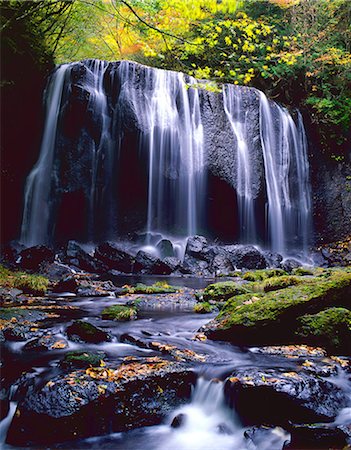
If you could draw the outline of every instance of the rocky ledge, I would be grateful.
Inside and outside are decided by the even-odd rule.
[[[25,397],[18,405],[14,418],[8,433],[7,443],[18,446],[47,444],[114,432],[126,431],[137,426],[157,425],[173,409],[189,399],[195,376],[193,372],[180,363],[154,357],[142,360],[130,358],[118,367],[103,366],[74,371],[46,382],[45,386],[35,387],[34,385],[29,388]]]

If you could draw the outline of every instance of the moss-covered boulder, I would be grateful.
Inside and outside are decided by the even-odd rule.
[[[0,265],[0,285],[2,288],[13,289],[17,289],[22,291],[26,294],[38,296],[46,295],[45,294],[47,291],[49,284],[49,280],[45,277],[38,275],[17,271],[11,271],[4,267],[5,266]]]
[[[60,364],[61,367],[67,369],[75,369],[73,368],[79,369],[91,367],[98,367],[101,365],[101,361],[106,358],[106,354],[103,352],[89,352],[75,351],[67,352],[64,358]]]
[[[246,272],[242,277],[244,280],[249,281],[255,282],[256,281],[262,281],[268,278],[282,276],[288,274],[282,269],[277,269],[279,268],[275,269],[265,269],[253,271]]]
[[[89,343],[98,343],[112,340],[111,339],[111,336],[105,331],[95,326],[87,321],[79,320],[75,320],[66,330],[67,336],[72,340],[77,341],[81,341]]]
[[[126,321],[135,320],[137,317],[137,311],[135,307],[122,305],[114,305],[104,309],[101,314],[101,315],[103,319],[119,321]]]
[[[345,308],[335,308],[329,308],[312,315],[304,315],[298,319],[299,326],[296,334],[304,340],[312,345],[319,345],[327,349],[330,353],[343,354],[351,354],[351,311]]]
[[[302,341],[295,333],[301,324],[298,320],[301,316],[308,314],[315,314],[328,307],[349,307],[351,300],[351,271],[330,271],[326,277],[316,277],[303,284],[265,293],[260,292],[238,295],[229,299],[217,317],[202,329],[209,338],[225,340],[246,345],[258,345],[292,343]]]
[[[297,285],[304,281],[298,277],[294,276],[286,275],[281,276],[272,277],[265,280],[260,283],[256,283],[253,286],[253,290],[268,292],[286,288],[290,286]]]
[[[121,288],[117,289],[116,294],[117,295],[143,294],[158,294],[177,293],[180,289],[179,287],[171,286],[165,281],[160,281],[150,285],[146,285],[142,283],[137,283],[136,286],[132,286],[126,285]]]
[[[247,288],[243,285],[241,285],[233,281],[226,281],[224,282],[220,282],[208,285],[203,292],[202,299],[206,302],[213,301],[218,302],[222,302],[236,295],[243,294],[248,292]]]

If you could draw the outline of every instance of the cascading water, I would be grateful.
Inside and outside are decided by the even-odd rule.
[[[149,239],[152,234],[171,238],[179,242],[196,233],[206,234],[207,224],[206,214],[209,201],[221,202],[221,197],[209,198],[207,180],[209,172],[226,179],[236,192],[237,212],[234,204],[222,205],[229,212],[234,211],[240,227],[235,240],[241,243],[263,244],[268,248],[286,255],[293,250],[306,252],[309,241],[311,207],[306,140],[301,115],[297,113],[297,125],[284,107],[266,99],[264,94],[254,89],[225,85],[222,96],[197,88],[195,79],[180,73],[145,67],[128,61],[116,63],[94,60],[60,66],[53,74],[46,92],[46,121],[39,159],[27,179],[21,241],[28,246],[59,240],[76,239],[93,243],[108,239],[117,240],[131,232],[146,233],[145,245],[156,244]],[[216,103],[222,115],[219,121],[211,119],[214,112],[212,102]],[[70,225],[65,218],[67,205],[72,214]],[[266,203],[266,226],[261,212]],[[69,227],[74,222],[74,233]],[[212,170],[217,167],[219,174]]]
[[[298,116],[298,127],[294,122],[287,110],[274,102],[270,102],[263,93],[259,91],[260,101],[260,128],[265,174],[267,197],[267,215],[269,240],[271,249],[285,255],[289,249],[299,247],[306,255],[310,225],[309,221],[311,209],[310,200],[310,194],[306,139],[301,115]]]
[[[29,175],[26,182],[25,193],[23,219],[21,233],[21,241],[29,246],[47,242],[49,237],[49,232],[48,228],[51,214],[51,180],[53,175],[52,168],[54,161],[55,147],[58,128],[58,123],[61,105],[62,96],[66,74],[70,69],[70,65],[62,65],[54,73],[49,83],[46,94],[46,119],[39,158],[36,164]]]
[[[252,167],[248,145],[250,144],[246,135],[246,129],[247,113],[242,104],[242,95],[240,88],[230,85],[224,85],[223,90],[223,99],[224,109],[237,142],[237,185],[236,189],[238,200],[238,209],[240,224],[240,241],[244,243],[257,243],[257,238],[254,211],[254,199],[252,177]]]

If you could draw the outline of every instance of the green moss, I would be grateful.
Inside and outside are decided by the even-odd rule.
[[[294,276],[283,275],[285,276],[281,276],[269,278],[258,284],[256,282],[253,286],[253,290],[268,292],[286,288],[287,287],[300,284],[303,280],[300,279]]]
[[[351,347],[351,311],[345,308],[333,307],[312,315],[304,315],[298,319],[299,326],[296,335],[304,339],[309,344],[321,346],[332,352],[350,353]]]
[[[214,306],[207,302],[203,302],[195,305],[193,309],[194,312],[197,313],[203,314],[210,313],[214,310]]]
[[[266,293],[258,293],[254,294],[250,293],[233,297],[228,301],[218,317],[220,321],[220,328],[226,329],[235,325],[256,326],[260,323],[278,320],[280,316],[290,310],[298,311],[307,306],[322,309],[326,303],[330,304],[334,301],[338,302],[343,295],[343,289],[351,287],[351,274],[346,271],[337,271],[332,273],[328,278],[314,278],[312,282]]]
[[[102,352],[95,353],[89,352],[83,352],[75,351],[77,352],[71,351],[73,352],[67,352],[63,361],[62,361],[60,366],[72,368],[70,367],[79,368],[96,367],[100,366],[101,362],[106,356],[106,354]]]
[[[288,274],[282,269],[261,269],[263,270],[250,271],[245,273],[242,277],[244,280],[249,281],[255,282],[258,281],[262,281],[268,278],[282,276]]]
[[[37,275],[28,274],[24,272],[11,271],[0,265],[0,286],[11,289],[14,288],[21,290],[26,294],[35,295],[44,295],[47,291],[49,284],[49,280],[43,276]]]
[[[127,321],[131,320],[136,319],[137,315],[137,311],[136,308],[122,305],[114,305],[104,309],[101,314],[103,319],[113,320],[120,321]]]
[[[227,281],[225,282],[220,282],[208,285],[205,289],[203,293],[203,300],[206,302],[211,300],[214,301],[224,301],[233,296],[242,294],[247,292],[247,288],[244,286],[234,282],[235,281]]]
[[[121,293],[126,295],[131,294],[155,294],[174,293],[178,292],[180,288],[172,286],[170,286],[167,282],[159,281],[150,286],[144,285],[146,284],[139,283],[135,286],[128,286],[124,287]]]
[[[314,271],[312,269],[308,269],[304,267],[299,267],[294,269],[293,268],[292,273],[293,275],[302,276],[312,276],[314,275]]]

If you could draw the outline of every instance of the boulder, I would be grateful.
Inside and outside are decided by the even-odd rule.
[[[325,348],[330,354],[351,355],[351,310],[344,308],[329,308],[312,315],[308,314],[303,316],[298,319],[299,325],[296,334],[302,338],[303,340],[311,345],[319,345]]]
[[[280,268],[283,260],[283,256],[280,254],[275,252],[265,251],[264,250],[263,254],[267,262],[268,267],[273,268]]]
[[[300,425],[294,425],[289,429],[291,437],[290,442],[284,446],[284,450],[319,449],[319,450],[326,449],[344,449],[348,448],[348,435],[342,428],[331,425],[319,424],[304,424]]]
[[[68,264],[76,266],[85,271],[93,273],[104,273],[108,271],[108,266],[98,259],[95,258],[88,253],[75,241],[68,241],[66,249],[64,259]]]
[[[281,264],[282,269],[289,273],[301,266],[301,263],[298,261],[292,258],[288,258],[290,259],[285,259]]]
[[[40,274],[44,276],[50,280],[50,281],[55,282],[62,280],[64,278],[72,276],[74,272],[71,268],[63,264],[56,261],[52,263],[45,262],[41,265],[40,270]]]
[[[196,235],[188,238],[185,252],[185,256],[191,256],[197,259],[201,259],[206,260],[207,256],[208,244],[207,240],[204,236],[200,236]]]
[[[60,363],[60,367],[71,370],[75,369],[79,369],[91,367],[98,367],[101,365],[101,361],[106,358],[106,354],[103,352],[94,352],[86,351],[88,352],[78,351],[71,351],[66,353],[64,359]]]
[[[233,266],[238,269],[247,269],[251,270],[264,269],[268,267],[268,263],[263,253],[255,247],[251,245],[231,245],[223,247],[223,248],[227,253],[230,260]]]
[[[297,331],[300,327],[299,318],[307,314],[315,314],[322,310],[334,305],[343,306],[349,305],[351,292],[351,272],[339,271],[332,272],[324,277],[316,277],[309,279],[304,283],[269,292],[253,292],[236,296],[229,299],[219,315],[201,329],[207,336],[213,339],[227,340],[239,345],[277,345],[287,343],[298,343],[306,341],[306,334],[303,338]]]
[[[193,372],[180,363],[158,358],[148,358],[140,361],[136,359],[117,366],[108,366],[75,371],[48,381],[45,385],[31,387],[23,400],[19,402],[17,410],[8,432],[7,442],[13,446],[34,445],[47,445],[68,440],[125,431],[138,427],[158,424],[173,410],[184,403],[189,397],[196,378]]]
[[[162,239],[161,242],[160,240],[156,246],[161,258],[163,259],[167,257],[174,257],[174,250],[173,245],[171,241],[166,239]]]
[[[95,258],[100,261],[110,269],[118,270],[125,273],[132,273],[134,265],[135,260],[134,256],[129,253],[123,249],[115,243],[111,242],[106,242],[99,245],[96,249],[94,254]]]
[[[187,415],[183,413],[181,413],[174,417],[171,423],[171,427],[174,428],[179,428],[185,424],[187,417]]]
[[[57,282],[57,284],[53,287],[52,292],[57,293],[69,292],[76,293],[78,290],[78,284],[77,279],[73,276],[68,276],[64,278]]]
[[[178,271],[182,272],[181,262],[179,259],[173,256],[168,256],[163,259],[163,263],[167,265],[170,268],[171,272],[172,273]]]
[[[153,255],[142,250],[137,253],[135,260],[134,268],[134,272],[138,272],[157,275],[167,275],[172,272],[172,268],[166,263],[157,257]]]
[[[24,350],[29,351],[39,351],[56,350],[68,348],[68,344],[66,340],[59,337],[50,334],[31,340],[24,345]]]
[[[347,403],[347,395],[334,384],[322,378],[318,378],[304,370],[298,372],[281,369],[248,369],[235,370],[225,383],[225,394],[230,404],[237,412],[245,425],[258,425],[265,423],[281,426],[286,428],[290,422],[296,423],[317,422],[330,422],[336,417],[338,413]]]
[[[203,301],[207,302],[212,301],[219,302],[223,302],[234,296],[247,293],[247,290],[244,285],[238,283],[233,281],[225,281],[211,284],[206,287],[203,292],[202,297]]]
[[[22,268],[33,271],[37,272],[40,268],[43,263],[53,263],[55,258],[55,254],[53,250],[43,245],[39,245],[41,246],[36,246],[25,249],[20,252],[20,260],[19,264]]]
[[[97,343],[109,341],[111,340],[111,336],[108,333],[101,329],[86,321],[76,320],[71,325],[67,327],[66,332],[68,337],[72,340],[80,342],[81,341],[91,343]]]

